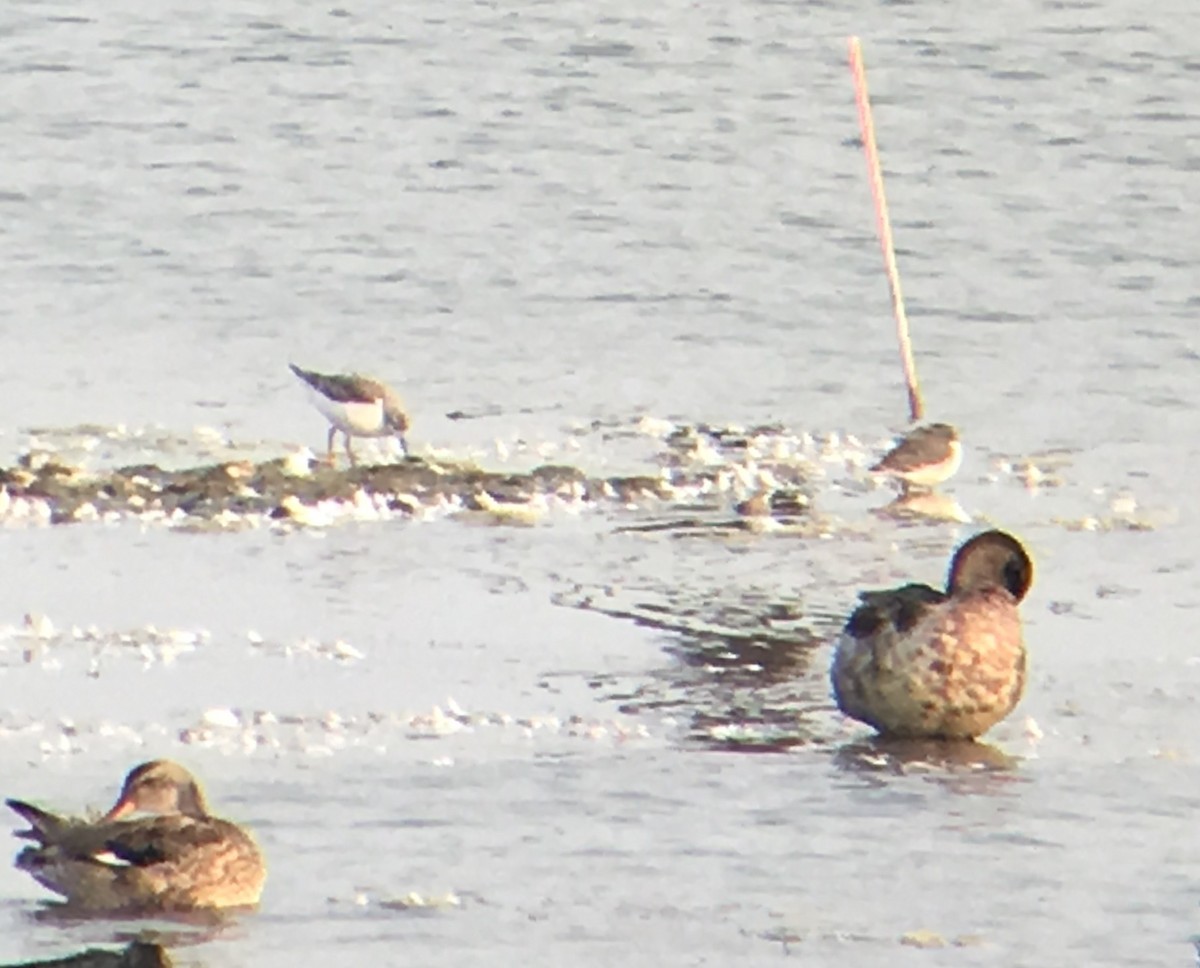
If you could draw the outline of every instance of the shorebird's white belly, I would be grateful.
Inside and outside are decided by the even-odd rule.
[[[369,403],[351,402],[338,402],[331,400],[309,386],[308,391],[315,406],[337,429],[355,436],[387,436],[393,432],[385,428],[382,400]]]

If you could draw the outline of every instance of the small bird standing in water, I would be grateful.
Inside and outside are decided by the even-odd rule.
[[[99,821],[61,817],[19,800],[8,799],[6,804],[32,825],[15,835],[35,842],[18,853],[16,866],[65,899],[66,906],[88,912],[146,913],[249,906],[258,903],[267,874],[262,856],[252,836],[232,822],[211,816],[198,782],[184,767],[167,759],[146,762],[129,771],[115,805]]]
[[[923,490],[931,489],[954,475],[961,465],[962,449],[957,429],[943,422],[915,428],[907,434],[871,468],[871,472],[887,474],[902,481],[906,490],[909,486]]]
[[[1032,584],[1033,564],[1019,540],[1004,532],[993,530],[978,534],[960,546],[953,557],[945,593],[920,583],[888,590],[864,592],[837,643],[830,674],[839,710],[890,737],[975,739],[1009,714],[1020,700],[1025,684],[1026,654],[1018,606]]]
[[[380,380],[357,374],[329,375],[303,369],[290,363],[290,368],[307,386],[313,403],[331,423],[328,437],[327,458],[332,461],[336,433],[344,433],[346,454],[352,466],[357,462],[351,447],[352,436],[371,437],[396,436],[404,456],[408,451],[405,435],[411,424],[398,395]]]

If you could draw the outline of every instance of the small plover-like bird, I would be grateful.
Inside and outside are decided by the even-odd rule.
[[[351,465],[357,463],[351,447],[351,437],[396,437],[405,456],[409,453],[405,435],[411,423],[398,395],[381,381],[360,374],[328,375],[307,370],[290,363],[290,368],[306,385],[314,404],[331,424],[328,436],[328,458],[332,461],[335,438],[339,431],[344,434],[346,452]]]
[[[961,466],[962,450],[958,432],[953,426],[941,422],[915,428],[907,434],[871,468],[872,472],[890,475],[902,481],[905,485],[928,490],[952,477]]]

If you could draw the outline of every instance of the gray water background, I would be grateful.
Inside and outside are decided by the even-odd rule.
[[[659,418],[855,434],[876,447],[904,420],[889,310],[845,59],[845,35],[863,35],[904,283],[931,414],[959,424],[969,452],[952,490],[969,512],[1021,534],[1038,558],[1038,580],[1025,606],[1033,674],[1024,704],[988,739],[1021,761],[1010,771],[865,770],[840,752],[864,732],[829,709],[824,646],[780,681],[748,688],[689,666],[687,637],[552,603],[581,584],[653,602],[799,602],[826,640],[860,587],[941,576],[948,551],[972,528],[876,522],[877,493],[836,505],[865,530],[862,541],[686,540],[617,532],[640,512],[553,513],[538,528],[472,527],[449,521],[342,526],[323,533],[178,534],[134,525],[3,529],[0,791],[68,809],[107,805],[127,767],[154,754],[182,758],[203,778],[218,810],[254,826],[272,867],[261,913],[179,952],[185,964],[763,964],[790,952],[816,964],[1190,965],[1197,922],[1197,518],[1197,222],[1196,5],[1114,3],[802,4],[246,5],[9,3],[0,14],[0,376],[4,464],[48,428],[164,428],[184,444],[147,444],[145,459],[186,461],[198,425],[266,454],[323,442],[324,429],[283,364],[367,369],[396,382],[412,405],[416,444],[533,465],[536,449],[596,473],[638,470],[643,449],[585,428]],[[21,873],[0,864],[0,960],[47,956],[114,936],[112,924],[50,925],[30,917],[46,894]],[[154,649],[101,654],[64,646],[27,663],[18,626],[30,610],[64,628],[205,630],[210,638],[168,665]],[[792,716],[799,745],[775,756],[722,752],[694,739],[698,717],[763,706]],[[209,709],[278,717],[272,742],[249,750],[237,729],[187,743]],[[1110,514],[1116,497],[1144,509],[1152,530],[1075,531],[1067,523]],[[1029,455],[1053,466],[1062,486],[1025,488],[999,462]],[[348,641],[366,657],[349,663],[283,649],[305,637]],[[432,710],[450,698],[490,723],[446,734]],[[965,945],[925,951],[898,943],[907,931],[931,931]],[[401,908],[410,891],[461,905]]]

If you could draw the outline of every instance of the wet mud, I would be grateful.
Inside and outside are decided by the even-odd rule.
[[[671,432],[646,472],[598,476],[564,463],[546,463],[528,470],[490,470],[470,461],[413,456],[396,463],[346,466],[315,459],[307,450],[264,460],[236,459],[174,469],[152,462],[97,469],[74,463],[49,451],[23,453],[14,466],[0,469],[0,521],[60,524],[133,518],[175,527],[232,527],[269,520],[321,525],[345,519],[363,520],[473,512],[515,523],[535,523],[540,514],[556,504],[575,508],[607,504],[633,506],[667,502],[680,505],[718,492],[746,498],[734,510],[729,526],[753,530],[771,521],[793,522],[808,512],[812,497],[808,466],[792,461],[757,462],[747,456],[756,435],[692,427]]]

